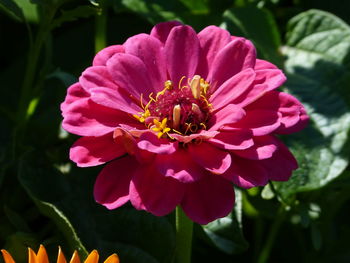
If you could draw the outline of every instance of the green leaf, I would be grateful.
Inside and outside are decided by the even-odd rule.
[[[223,22],[220,27],[227,29],[234,35],[243,36],[252,41],[258,50],[258,56],[268,60],[280,66],[281,62],[281,57],[277,50],[280,48],[281,42],[280,35],[274,18],[268,9],[261,9],[254,7],[243,7],[241,8],[233,8],[226,11],[223,16]]]
[[[222,251],[228,254],[236,254],[240,253],[244,251],[248,248],[248,242],[244,239],[242,231],[242,195],[240,190],[235,190],[236,196],[235,207],[234,211],[227,216],[223,218],[218,219],[206,225],[202,226],[205,233],[212,244]]]
[[[119,1],[114,1],[114,9],[118,12],[124,9],[129,10],[138,14],[153,24],[169,20],[179,20],[201,30],[205,26],[212,24],[217,24],[221,22],[221,18],[222,12],[230,6],[232,2],[228,0],[221,1],[209,0],[170,0],[166,1],[160,0],[150,0],[146,1],[140,0],[123,0]]]
[[[12,1],[16,2],[17,6],[21,8],[22,11],[26,21],[36,23],[39,21],[39,13],[37,7],[37,5],[27,0],[14,0]]]
[[[74,21],[80,18],[86,18],[96,14],[98,10],[94,7],[85,5],[86,6],[78,6],[77,8],[70,10],[62,11],[62,14],[52,22],[51,28],[53,29],[58,27],[62,25],[63,23],[67,22]]]
[[[286,82],[287,90],[299,98],[306,107],[311,120],[307,128],[301,132],[293,135],[288,135],[285,139],[298,160],[300,168],[296,171],[288,182],[282,183],[274,183],[279,192],[286,198],[298,192],[321,188],[341,174],[348,165],[349,148],[347,144],[350,128],[350,110],[344,98],[350,84],[350,62],[350,27],[332,14],[317,10],[310,10],[291,19],[288,25],[287,44],[283,49],[286,60],[285,65],[288,81]]]
[[[115,252],[119,255],[122,261],[140,263],[170,262],[175,248],[175,235],[173,227],[166,218],[153,216],[143,211],[138,211],[127,205],[116,210],[110,211],[93,201],[92,191],[94,180],[98,173],[97,169],[73,169],[68,173],[64,175],[54,168],[50,166],[50,162],[38,152],[32,152],[25,155],[20,164],[19,180],[29,194],[33,199],[43,214],[51,218],[71,243],[72,248],[79,248],[83,251],[85,246],[89,251],[96,248],[103,258]],[[88,171],[94,173],[89,176]]]
[[[22,21],[24,20],[24,16],[22,10],[17,4],[14,0],[0,0],[0,9],[2,9],[9,15],[17,20]]]

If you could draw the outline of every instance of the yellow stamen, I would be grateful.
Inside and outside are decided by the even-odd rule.
[[[182,82],[186,77],[187,76],[183,76],[180,80],[178,86],[179,90],[180,89],[187,87],[188,86],[181,87]]]
[[[180,105],[175,105],[173,109],[173,127],[174,129],[178,129],[179,128],[181,113],[181,109]]]
[[[190,85],[191,90],[192,94],[195,99],[199,99],[201,94],[201,87],[200,83],[201,77],[199,75],[195,75],[192,79]]]
[[[168,80],[167,81],[166,80],[164,84],[165,88],[165,89],[170,90],[174,87],[173,86],[172,81]]]
[[[207,90],[208,90],[210,86],[208,82],[206,82],[202,77],[200,80],[200,85],[202,93],[206,96],[207,92]]]
[[[158,132],[157,135],[158,138],[161,138],[163,135],[164,134],[168,133],[171,129],[167,127],[167,118],[164,118],[161,123],[158,119],[153,119],[153,124],[154,122],[155,127],[152,128],[152,130]]]
[[[142,123],[144,123],[147,118],[151,116],[150,112],[147,108],[144,113],[140,112],[140,116],[136,114],[133,114],[133,118],[134,117],[139,121]]]

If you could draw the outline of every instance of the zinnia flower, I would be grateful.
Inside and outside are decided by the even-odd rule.
[[[228,214],[234,206],[234,185],[245,188],[265,185],[269,180],[286,181],[297,167],[296,159],[275,135],[297,132],[304,127],[308,119],[304,108],[298,100],[291,95],[275,90],[286,81],[284,73],[271,63],[256,58],[256,51],[252,43],[244,38],[231,36],[229,32],[215,26],[207,27],[197,34],[191,27],[177,22],[168,22],[156,25],[149,34],[141,34],[131,37],[122,45],[116,45],[105,48],[96,55],[91,66],[84,71],[77,82],[70,87],[66,98],[61,107],[64,119],[63,128],[69,132],[82,136],[71,148],[69,157],[81,167],[94,166],[107,163],[98,176],[94,188],[95,199],[109,209],[115,209],[130,201],[136,209],[145,210],[159,217],[168,214],[179,204],[187,216],[197,223],[204,224]]]
[[[49,261],[45,247],[41,244],[37,254],[30,248],[28,248],[28,263],[49,263]],[[84,262],[85,263],[98,263],[99,257],[99,253],[95,250],[93,250],[88,256]],[[10,253],[3,249],[1,250],[5,263],[15,263],[15,262]],[[119,263],[119,259],[117,255],[113,254],[107,258],[104,262],[105,263]],[[66,259],[63,253],[59,247],[58,257],[57,258],[57,263],[67,263]],[[78,253],[75,251],[70,261],[70,263],[81,263]]]

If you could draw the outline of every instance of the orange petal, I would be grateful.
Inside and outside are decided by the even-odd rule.
[[[66,259],[61,249],[61,247],[59,247],[59,250],[57,259],[57,263],[67,263]]]
[[[117,263],[121,262],[119,260],[119,258],[117,254],[113,254],[107,258],[104,262],[105,263]]]
[[[70,261],[70,263],[81,263],[79,256],[80,255],[76,252],[78,251],[74,251],[74,252]]]
[[[42,245],[41,244],[38,252],[37,255],[37,263],[49,263],[49,262],[46,250],[44,246]]]
[[[15,262],[10,254],[11,253],[9,253],[5,250],[3,249],[1,250],[5,263],[15,263]]]
[[[98,254],[97,250],[93,250],[88,256],[84,263],[98,263],[99,258],[99,254]]]
[[[37,257],[34,251],[30,248],[28,248],[28,263],[36,263],[37,261]]]

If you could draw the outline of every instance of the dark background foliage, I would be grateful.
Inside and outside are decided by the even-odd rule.
[[[211,24],[225,28],[233,34],[250,38],[258,48],[258,56],[274,63],[285,70],[289,81],[281,88],[299,98],[305,105],[311,118],[310,125],[303,131],[291,136],[282,137],[298,159],[300,167],[286,183],[271,183],[265,187],[246,190],[236,189],[237,199],[235,208],[229,216],[204,226],[195,226],[192,262],[350,262],[350,227],[349,223],[350,175],[349,167],[350,93],[350,1],[301,0],[106,0],[0,0],[0,119],[0,246],[10,251],[18,262],[26,262],[26,246],[36,249],[43,243],[49,251],[51,259],[55,260],[58,244],[68,256],[76,248],[83,257],[94,248],[98,249],[103,259],[116,251],[124,263],[167,263],[172,261],[175,247],[174,214],[159,219],[145,212],[137,211],[128,205],[113,211],[108,211],[93,201],[92,189],[95,178],[101,168],[77,168],[68,158],[69,148],[76,138],[62,130],[59,106],[64,99],[67,87],[77,79],[82,71],[91,64],[92,58],[106,36],[107,45],[123,42],[132,35],[149,31],[155,23],[175,19],[191,25],[198,31]]]

